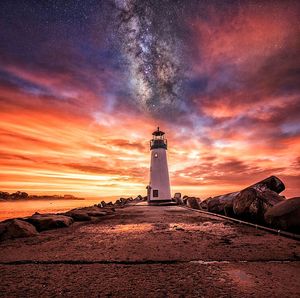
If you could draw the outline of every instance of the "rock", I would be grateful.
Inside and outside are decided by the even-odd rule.
[[[72,217],[74,221],[90,221],[91,219],[91,218],[87,213],[82,210],[78,210],[74,209],[74,210],[69,211],[64,214],[67,216],[68,216]]]
[[[194,209],[198,209],[199,211],[200,207],[199,203],[201,202],[199,198],[193,197],[188,197],[186,201],[187,208],[188,207]]]
[[[116,200],[114,204],[115,205],[122,205],[122,202],[120,200]]]
[[[102,208],[106,207],[107,203],[104,201],[103,201],[100,203]]]
[[[182,198],[181,197],[181,193],[175,193],[174,196],[174,201],[179,205],[183,205],[184,203]]]
[[[10,239],[24,237],[28,237],[37,235],[38,233],[35,227],[31,224],[25,221],[17,219],[11,219],[13,220],[8,220],[4,222],[0,223],[0,240]]]
[[[285,185],[284,184],[278,177],[274,176],[271,176],[254,184],[248,187],[251,187],[257,190],[262,191],[267,189],[275,192],[279,194],[281,192],[285,189]]]
[[[147,201],[147,196],[144,196],[144,197],[140,195],[139,195],[133,200],[136,201]]]
[[[284,200],[284,197],[279,195],[276,192],[269,189],[257,187],[248,187],[237,194],[233,201],[233,210],[234,214],[241,218],[257,222],[264,222],[264,215],[267,210],[271,207],[275,205]]]
[[[176,201],[177,204],[180,205],[184,205],[185,204],[182,198],[177,198]]]
[[[233,200],[239,192],[232,192],[234,193],[230,193],[223,195],[218,196],[211,198],[206,199],[203,203],[200,204],[200,208],[205,210],[205,209],[210,212],[227,215],[229,216],[232,212]]]
[[[88,216],[97,217],[101,217],[107,215],[107,212],[101,211],[89,211],[87,212]]]
[[[268,209],[264,215],[265,221],[273,227],[279,229],[290,230],[300,234],[300,197],[297,197],[289,199],[283,201]]]
[[[67,216],[63,215],[51,214],[38,214],[36,213],[30,217],[26,218],[26,221],[34,225],[38,231],[42,231],[47,230],[59,228],[66,227],[70,226],[74,221],[72,217]]]
[[[6,228],[6,222],[0,222],[0,237],[1,239],[1,235],[5,232]]]
[[[121,198],[119,199],[122,205],[125,205],[130,203],[133,199],[134,198],[131,197],[127,198]]]
[[[210,197],[202,201],[199,205],[201,210],[206,210],[207,212],[208,206],[208,201],[212,199],[212,197]]]
[[[184,195],[182,198],[183,203],[186,205],[188,197],[187,195]]]
[[[91,217],[100,217],[104,216],[108,214],[112,214],[113,213],[111,209],[106,207],[104,208],[98,207],[98,205],[95,205],[97,206],[93,206],[80,208],[73,209],[65,213],[65,215],[72,217],[75,221],[86,221],[91,220]]]

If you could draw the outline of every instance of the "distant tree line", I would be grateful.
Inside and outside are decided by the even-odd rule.
[[[25,192],[19,191],[12,193],[4,192],[0,191],[0,200],[17,200],[36,199],[47,199],[51,200],[64,199],[81,199],[83,198],[78,198],[72,195],[67,194],[63,195],[29,195],[29,194]]]
[[[9,194],[11,193],[5,192],[0,192],[0,199],[5,200],[23,200],[28,198],[29,197],[28,193],[20,191],[18,191],[14,193]]]

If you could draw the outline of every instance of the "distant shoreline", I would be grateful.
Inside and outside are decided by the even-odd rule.
[[[40,200],[85,200],[85,198],[76,197],[76,196],[68,194],[62,195],[31,195],[25,192],[19,191],[12,193],[4,192],[0,191],[0,201],[4,202],[9,201],[21,201]]]
[[[42,200],[46,201],[59,200],[71,200],[69,201],[76,200],[87,200],[84,198],[70,198],[58,197],[60,198],[54,197],[41,197],[35,198],[37,197],[31,198],[33,197],[27,197],[29,198],[19,199],[0,199],[0,202],[16,202],[21,201],[19,202],[29,201],[33,201]]]

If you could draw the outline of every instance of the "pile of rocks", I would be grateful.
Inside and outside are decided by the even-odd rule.
[[[44,214],[36,213],[31,216],[22,218],[10,219],[0,222],[0,240],[12,239],[14,238],[34,236],[39,234],[41,232],[48,230],[66,227],[70,226],[75,222],[90,221],[95,220],[101,217],[114,214],[116,208],[125,208],[123,207],[137,201],[145,200],[145,198],[139,195],[134,199],[131,197],[118,199],[115,203],[102,201],[101,203],[88,207],[76,208],[63,213],[55,214]]]
[[[259,224],[266,224],[276,228],[295,231],[295,232],[300,234],[300,198],[295,198],[287,199],[283,196],[279,195],[285,188],[283,182],[275,176],[271,176],[250,186],[240,191],[213,197],[210,197],[202,201],[198,198],[184,196],[182,199],[174,198],[178,204],[184,204],[194,209],[198,209],[241,219]]]
[[[34,236],[38,234],[39,232],[52,229],[70,226],[74,221],[71,217],[57,214],[42,214],[36,213],[29,217],[13,219],[6,220],[0,223],[0,240],[12,239],[14,238]]]

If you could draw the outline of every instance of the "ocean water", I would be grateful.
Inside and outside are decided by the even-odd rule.
[[[44,200],[33,200],[11,201],[0,201],[0,221],[11,218],[22,217],[31,215],[36,212],[45,213],[51,213],[64,212],[74,208],[89,206],[100,203],[102,200],[107,202],[111,201],[113,202],[120,197],[107,197],[105,198],[88,199],[80,200]]]

